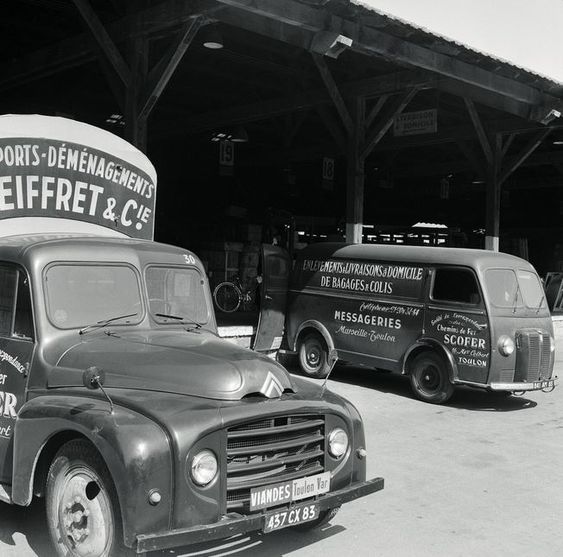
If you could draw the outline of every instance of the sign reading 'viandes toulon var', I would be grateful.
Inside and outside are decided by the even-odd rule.
[[[140,168],[110,153],[82,144],[40,137],[0,137],[0,218],[17,217],[51,217],[77,220],[103,226],[133,237],[152,239],[156,191],[156,185],[151,177]]]

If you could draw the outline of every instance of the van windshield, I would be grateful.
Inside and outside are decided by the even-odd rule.
[[[138,323],[142,315],[141,295],[137,276],[133,269],[124,265],[108,265],[80,263],[52,265],[47,271],[45,277],[48,317],[56,327],[63,329],[83,327],[121,316],[127,316],[114,324]]]
[[[536,274],[532,272],[524,270],[500,269],[488,269],[485,274],[485,280],[486,286],[491,302],[495,307],[502,308],[513,308],[513,309],[525,307],[532,309],[544,309],[547,307],[543,288]]]
[[[149,302],[149,310],[157,323],[169,323],[173,322],[202,325],[208,322],[210,314],[205,293],[204,282],[200,273],[195,268],[152,266],[146,269],[146,279]]]

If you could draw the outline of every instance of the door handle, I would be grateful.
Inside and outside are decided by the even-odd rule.
[[[272,300],[272,297],[266,294],[265,296],[265,300]]]

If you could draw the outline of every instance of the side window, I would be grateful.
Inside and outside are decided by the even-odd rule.
[[[435,272],[432,294],[433,299],[439,301],[470,304],[475,305],[480,303],[481,299],[477,283],[474,274],[470,271],[466,269],[454,268],[438,268]]]
[[[33,341],[34,335],[31,298],[28,278],[21,272],[19,272],[16,305],[16,313],[14,323],[13,337],[16,337]]]
[[[30,292],[27,277],[13,268],[0,266],[0,336],[7,337],[14,337],[31,340],[33,339],[33,325]]]
[[[11,336],[13,319],[14,317],[17,279],[17,272],[14,268],[0,267],[0,336]]]

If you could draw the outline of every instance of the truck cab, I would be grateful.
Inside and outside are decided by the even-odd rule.
[[[45,497],[49,531],[58,555],[127,555],[226,537],[254,530],[268,532],[289,526],[315,526],[331,518],[340,504],[384,488],[382,477],[366,481],[366,449],[361,418],[351,403],[303,378],[291,376],[273,359],[218,338],[208,281],[199,258],[189,250],[141,239],[58,233],[11,236],[0,240],[0,501],[16,505],[29,505],[34,496]]]

